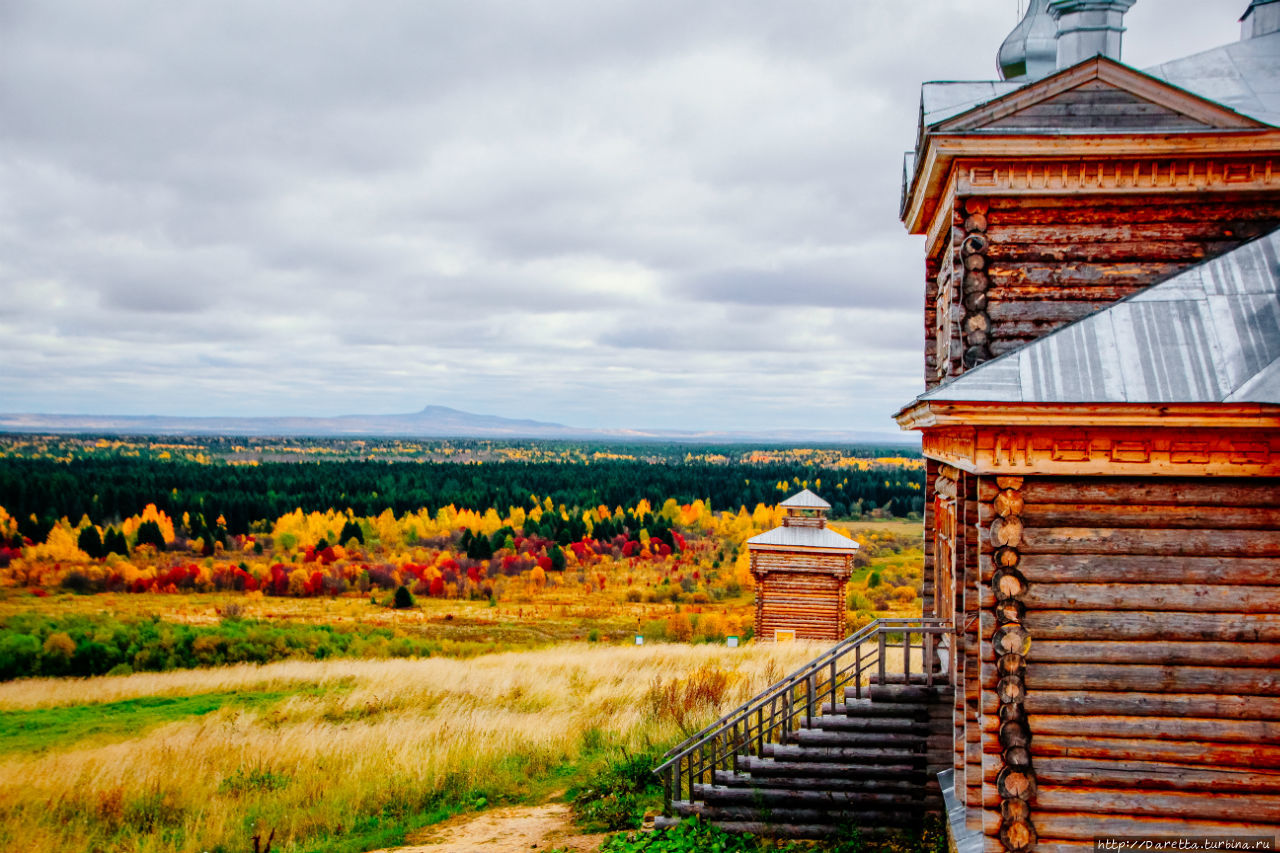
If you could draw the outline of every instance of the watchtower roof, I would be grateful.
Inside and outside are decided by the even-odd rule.
[[[857,542],[828,528],[796,527],[781,526],[751,538],[747,544],[751,546],[762,546],[785,549],[816,549],[836,553],[853,553],[861,547]]]
[[[808,489],[804,489],[778,505],[785,509],[802,509],[825,510],[831,509],[831,505]]]

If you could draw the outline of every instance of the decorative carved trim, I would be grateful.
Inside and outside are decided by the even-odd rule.
[[[1241,428],[1260,430],[1280,430],[1280,405],[1245,403],[1023,403],[980,401],[952,402],[942,400],[916,400],[894,416],[903,429],[928,429],[938,427],[1003,427],[1012,424],[1025,428],[1102,427],[1172,429]]]
[[[1280,166],[1274,158],[1195,158],[1159,159],[1129,157],[1123,159],[962,161],[957,164],[955,186],[960,196],[1076,193],[1093,191],[1113,193],[1138,192],[1200,192],[1218,190],[1263,190],[1280,186]]]
[[[1135,475],[1146,476],[1280,476],[1280,433],[1262,429],[1180,429],[1176,432],[1156,429],[1092,429],[1012,427],[926,429],[923,438],[923,455],[972,473],[987,474]]]
[[[1055,164],[1059,175],[1064,164],[1077,167],[1082,163],[1126,163],[1130,177],[1135,163],[1149,165],[1174,161],[1187,167],[1196,163],[1196,180],[1209,177],[1208,162],[1214,163],[1213,183],[1168,186],[1158,183],[1133,188],[1100,186],[1066,186],[1019,190],[1049,194],[1104,192],[1193,192],[1208,189],[1249,190],[1261,183],[1262,188],[1275,186],[1276,159],[1280,157],[1280,130],[1222,131],[1168,134],[1136,133],[1088,133],[1042,136],[990,133],[929,134],[902,218],[911,234],[929,234],[928,253],[936,250],[937,219],[945,219],[948,205],[941,200],[944,195],[957,192],[961,173],[972,168],[1024,169],[1029,165]],[[998,180],[995,186],[969,188],[972,193],[989,194],[1000,191]],[[1240,163],[1255,163],[1253,171],[1242,170]],[[1266,172],[1265,159],[1272,158],[1271,173]],[[1138,181],[1147,180],[1139,167]],[[1255,166],[1262,161],[1261,172]]]

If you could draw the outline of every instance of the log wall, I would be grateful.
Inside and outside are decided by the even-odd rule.
[[[1030,637],[1022,688],[1035,790],[1028,815],[1040,840],[1036,850],[1085,849],[1096,835],[1280,832],[1280,538],[1276,531],[1280,481],[1107,478],[1027,478],[1013,500],[993,477],[978,480],[980,574],[971,591],[981,597],[980,689],[981,819],[989,850],[1005,849],[999,835],[1009,821],[1009,791],[1001,787],[1010,752],[1009,702],[1008,626],[1016,620]]]
[[[927,268],[925,369],[927,388],[989,359],[1008,352],[1200,262],[1216,257],[1280,225],[1280,200],[1274,193],[1242,198],[1208,194],[1201,196],[1001,196],[959,199],[949,212],[953,224]],[[936,313],[941,308],[954,314],[944,323]]]
[[[845,637],[847,628],[846,583],[851,570],[851,558],[846,555],[783,551],[752,551],[751,569],[757,581],[755,635],[758,640],[772,641],[777,630],[793,630],[797,639],[837,641]]]

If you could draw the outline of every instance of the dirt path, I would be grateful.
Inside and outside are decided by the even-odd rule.
[[[537,806],[501,808],[476,814],[462,815],[427,829],[413,846],[395,848],[394,853],[491,853],[498,851],[546,851],[556,849],[585,853],[595,853],[606,835],[581,835],[573,824],[569,807],[563,804],[550,803]],[[374,853],[391,853],[391,851],[374,851]]]

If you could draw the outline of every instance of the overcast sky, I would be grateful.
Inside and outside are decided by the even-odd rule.
[[[889,415],[921,390],[921,239],[907,236],[897,218],[902,152],[913,144],[922,79],[991,79],[996,48],[1017,22],[1016,0],[0,0],[0,411],[98,414],[313,415],[410,412],[429,404],[592,427],[895,429]],[[1141,67],[1235,40],[1245,0],[1141,0],[1128,16],[1125,61]]]

